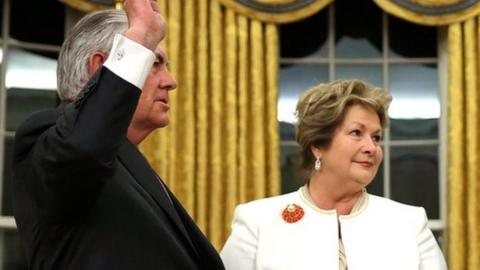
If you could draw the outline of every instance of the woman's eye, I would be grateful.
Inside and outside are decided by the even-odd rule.
[[[352,130],[350,134],[354,136],[360,136],[361,134],[360,130],[353,130],[353,132]]]
[[[380,135],[376,135],[372,137],[375,142],[380,142],[381,140],[381,136]]]

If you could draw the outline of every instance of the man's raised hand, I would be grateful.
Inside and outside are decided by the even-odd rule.
[[[129,27],[125,34],[126,37],[140,44],[153,51],[154,51],[158,44],[164,37],[166,30],[166,25],[164,19],[159,13],[159,9],[155,0],[125,0],[124,4],[129,23]]]

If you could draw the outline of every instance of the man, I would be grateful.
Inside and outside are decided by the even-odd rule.
[[[57,110],[42,112],[31,117],[20,126],[16,133],[14,160],[14,212],[20,235],[25,247],[30,269],[96,270],[224,269],[217,253],[197,227],[177,200],[151,168],[136,147],[152,130],[168,125],[168,92],[176,87],[176,82],[168,70],[165,50],[160,43],[164,36],[166,27],[155,2],[151,0],[127,0],[125,4],[126,12],[106,11],[89,14],[76,25],[62,47],[58,65],[59,94],[63,102]]]

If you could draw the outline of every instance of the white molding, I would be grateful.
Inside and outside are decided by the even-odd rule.
[[[0,216],[0,228],[3,229],[16,229],[16,223],[14,217],[8,216]]]
[[[446,26],[438,29],[438,57],[439,55],[438,71],[440,94],[440,100],[441,112],[439,134],[440,143],[439,146],[439,200],[440,218],[445,221],[447,221],[448,214],[447,195],[448,163],[448,34]]]

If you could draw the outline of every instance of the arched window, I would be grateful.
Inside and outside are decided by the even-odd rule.
[[[394,98],[389,111],[390,125],[385,132],[382,143],[384,154],[384,160],[375,179],[367,188],[369,192],[405,203],[424,207],[430,219],[429,225],[441,243],[446,217],[446,200],[445,191],[446,173],[444,164],[446,159],[445,147],[446,143],[446,86],[442,79],[446,77],[443,45],[444,41],[443,29],[416,25],[386,14],[371,1],[353,1],[337,0],[332,5],[311,17],[295,23],[280,26],[281,57],[280,62],[280,91],[278,105],[278,119],[280,123],[281,147],[282,193],[293,191],[301,185],[296,174],[296,166],[300,159],[295,138],[295,106],[299,96],[312,85],[337,79],[362,79],[389,90]]]

